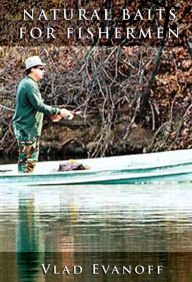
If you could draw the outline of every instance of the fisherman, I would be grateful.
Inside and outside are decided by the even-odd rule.
[[[45,70],[45,66],[46,64],[42,62],[39,56],[32,56],[26,59],[25,66],[26,75],[20,82],[17,90],[16,101],[16,106],[15,113],[13,117],[13,124],[14,130],[18,144],[19,155],[18,158],[18,172],[29,173],[33,172],[35,166],[38,160],[39,150],[39,142],[41,134],[43,119],[44,114],[54,116],[55,120],[53,121],[58,121],[62,118],[72,119],[74,114],[66,109],[62,109],[50,106],[45,104],[41,96],[37,82],[43,79]]]

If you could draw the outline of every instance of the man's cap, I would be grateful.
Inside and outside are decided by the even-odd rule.
[[[25,70],[27,70],[31,68],[39,65],[40,66],[45,66],[46,64],[42,62],[39,56],[32,56],[28,58],[27,58],[25,62]]]

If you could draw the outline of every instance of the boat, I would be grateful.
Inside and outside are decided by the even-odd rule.
[[[17,164],[10,164],[0,165],[0,185],[58,185],[81,184],[133,184],[146,183],[189,182],[192,180],[192,149],[188,149],[186,150],[182,150],[161,152],[153,153],[130,155],[109,157],[89,159],[80,159],[74,161],[89,167],[90,168],[85,170],[63,171],[59,172],[58,169],[60,164],[66,164],[70,161],[58,161],[38,162],[36,167],[33,173],[26,174],[17,172]]]

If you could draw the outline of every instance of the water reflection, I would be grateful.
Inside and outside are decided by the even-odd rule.
[[[28,187],[7,187],[0,191],[0,211],[1,219],[0,232],[1,272],[5,275],[2,281],[57,281],[74,280],[83,281],[126,281],[128,276],[119,274],[113,275],[109,273],[105,276],[101,271],[99,275],[91,275],[91,267],[93,263],[112,265],[162,264],[166,266],[166,270],[160,276],[154,275],[139,276],[132,273],[132,281],[155,281],[173,281],[191,281],[191,271],[192,233],[191,228],[192,206],[191,184],[184,184],[180,185],[159,186],[149,185],[82,186]],[[42,263],[46,264],[57,265],[61,272],[63,264],[71,267],[76,264],[83,266],[83,271],[79,277],[72,274],[70,269],[70,275],[55,275],[50,271],[45,277],[40,266]]]
[[[97,251],[114,252],[121,252],[125,250],[131,252],[139,252],[192,251],[191,232],[192,207],[191,205],[192,199],[192,184],[166,187],[162,186],[85,186],[51,187],[53,188],[41,187],[32,188],[28,187],[8,188],[1,191],[0,213],[1,215],[0,238],[0,251],[35,252],[58,252],[62,251],[89,252]]]

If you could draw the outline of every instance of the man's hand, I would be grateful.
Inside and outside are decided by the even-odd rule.
[[[58,122],[62,119],[64,118],[65,119],[72,120],[74,116],[72,112],[66,109],[61,109],[61,110],[60,114],[56,114],[52,115],[49,116],[53,123],[54,122]]]
[[[63,118],[70,120],[72,120],[74,116],[72,112],[66,109],[61,109],[60,117],[61,116]]]
[[[53,115],[49,115],[49,117],[51,121],[57,123],[55,122],[59,122],[62,118],[60,114],[55,114]]]

